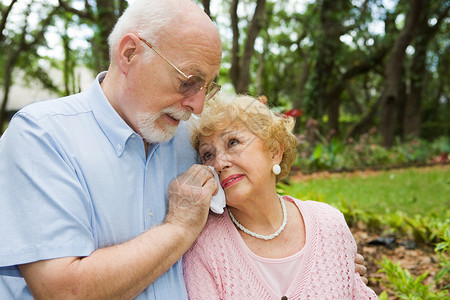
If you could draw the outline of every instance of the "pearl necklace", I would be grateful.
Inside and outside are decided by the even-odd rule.
[[[229,215],[233,223],[241,230],[247,234],[248,234],[259,239],[268,240],[270,240],[274,238],[280,234],[284,229],[286,225],[287,221],[287,212],[284,200],[282,198],[279,194],[278,196],[282,207],[283,215],[283,222],[279,229],[274,233],[269,235],[264,235],[258,234],[249,230],[246,228],[236,220],[231,211],[228,207],[228,211]]]

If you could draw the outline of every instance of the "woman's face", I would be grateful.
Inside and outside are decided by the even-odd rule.
[[[211,136],[201,136],[199,140],[199,153],[203,164],[214,167],[219,176],[220,183],[225,192],[227,200],[227,204],[234,207],[238,206],[242,199],[247,199],[250,197],[258,197],[264,188],[274,188],[276,180],[275,176],[271,171],[273,164],[277,162],[272,152],[268,151],[260,139],[242,124],[230,124],[226,129],[214,132]]]

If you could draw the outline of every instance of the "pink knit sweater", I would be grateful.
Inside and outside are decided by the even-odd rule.
[[[306,240],[300,268],[285,295],[278,295],[271,289],[246,253],[245,245],[237,230],[232,223],[226,209],[223,215],[211,213],[205,227],[191,248],[185,255],[183,261],[184,274],[188,293],[190,299],[299,299],[378,299],[375,293],[365,285],[359,275],[355,270],[354,260],[356,252],[356,244],[342,214],[337,210],[326,204],[312,201],[302,201],[285,196],[285,200],[295,201],[301,212],[305,222]]]

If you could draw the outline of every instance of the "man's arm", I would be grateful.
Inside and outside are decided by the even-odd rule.
[[[69,299],[73,298],[88,299],[115,299],[134,298],[166,271],[184,254],[194,241],[206,222],[211,196],[217,189],[217,185],[210,170],[206,166],[194,165],[185,173],[181,175],[169,185],[169,210],[164,223],[147,231],[139,236],[125,243],[97,250],[87,257],[69,257],[35,262],[18,266],[35,299]]]

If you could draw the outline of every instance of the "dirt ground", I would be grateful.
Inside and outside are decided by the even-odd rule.
[[[390,299],[397,299],[392,291],[385,285],[386,281],[386,277],[384,273],[378,273],[380,266],[375,262],[382,261],[383,255],[395,263],[400,263],[403,269],[408,270],[415,278],[428,270],[429,273],[423,283],[434,287],[434,278],[438,270],[438,255],[436,255],[431,247],[416,246],[411,249],[408,245],[412,242],[406,239],[404,240],[396,240],[392,247],[386,247],[386,245],[370,245],[381,236],[369,233],[362,224],[359,228],[351,228],[358,245],[358,252],[364,256],[367,269],[367,277],[369,280],[369,285],[378,295],[384,290],[386,290]]]
[[[366,178],[367,177],[377,175],[382,171],[376,170],[358,170],[346,172],[329,172],[325,171],[321,172],[316,172],[309,174],[304,174],[298,170],[292,169],[291,173],[290,178],[293,182],[299,181],[303,181],[312,180],[319,178],[344,177],[354,177],[354,176]],[[440,163],[432,164],[426,166],[420,167],[413,167],[419,172],[426,172],[432,169],[434,170],[439,169],[447,173],[450,169],[450,159],[444,163]],[[405,168],[392,168],[391,171],[395,173],[396,172],[402,172]]]
[[[403,269],[408,270],[415,278],[428,270],[429,273],[423,283],[434,287],[434,277],[439,269],[438,264],[439,257],[434,252],[432,247],[416,245],[407,237],[403,240],[398,240],[386,247],[387,243],[375,243],[381,238],[385,238],[368,231],[364,224],[359,224],[351,228],[353,234],[358,245],[358,252],[365,257],[365,264],[368,270],[366,276],[369,280],[369,285],[378,295],[385,289],[389,299],[398,299],[386,284],[386,277],[384,273],[377,273],[380,267],[376,262],[381,261],[384,255],[395,263],[400,263]],[[341,176],[349,177],[354,176],[358,176],[365,177],[375,175],[380,171],[367,170],[369,171],[357,171],[349,173],[335,173],[323,172],[310,174],[306,175],[301,173],[290,175],[293,182],[300,181],[313,180],[317,178],[323,178]],[[421,168],[416,170],[425,172],[430,168],[442,168],[443,171],[449,169],[450,165],[439,165]],[[395,171],[401,172],[401,169]]]

